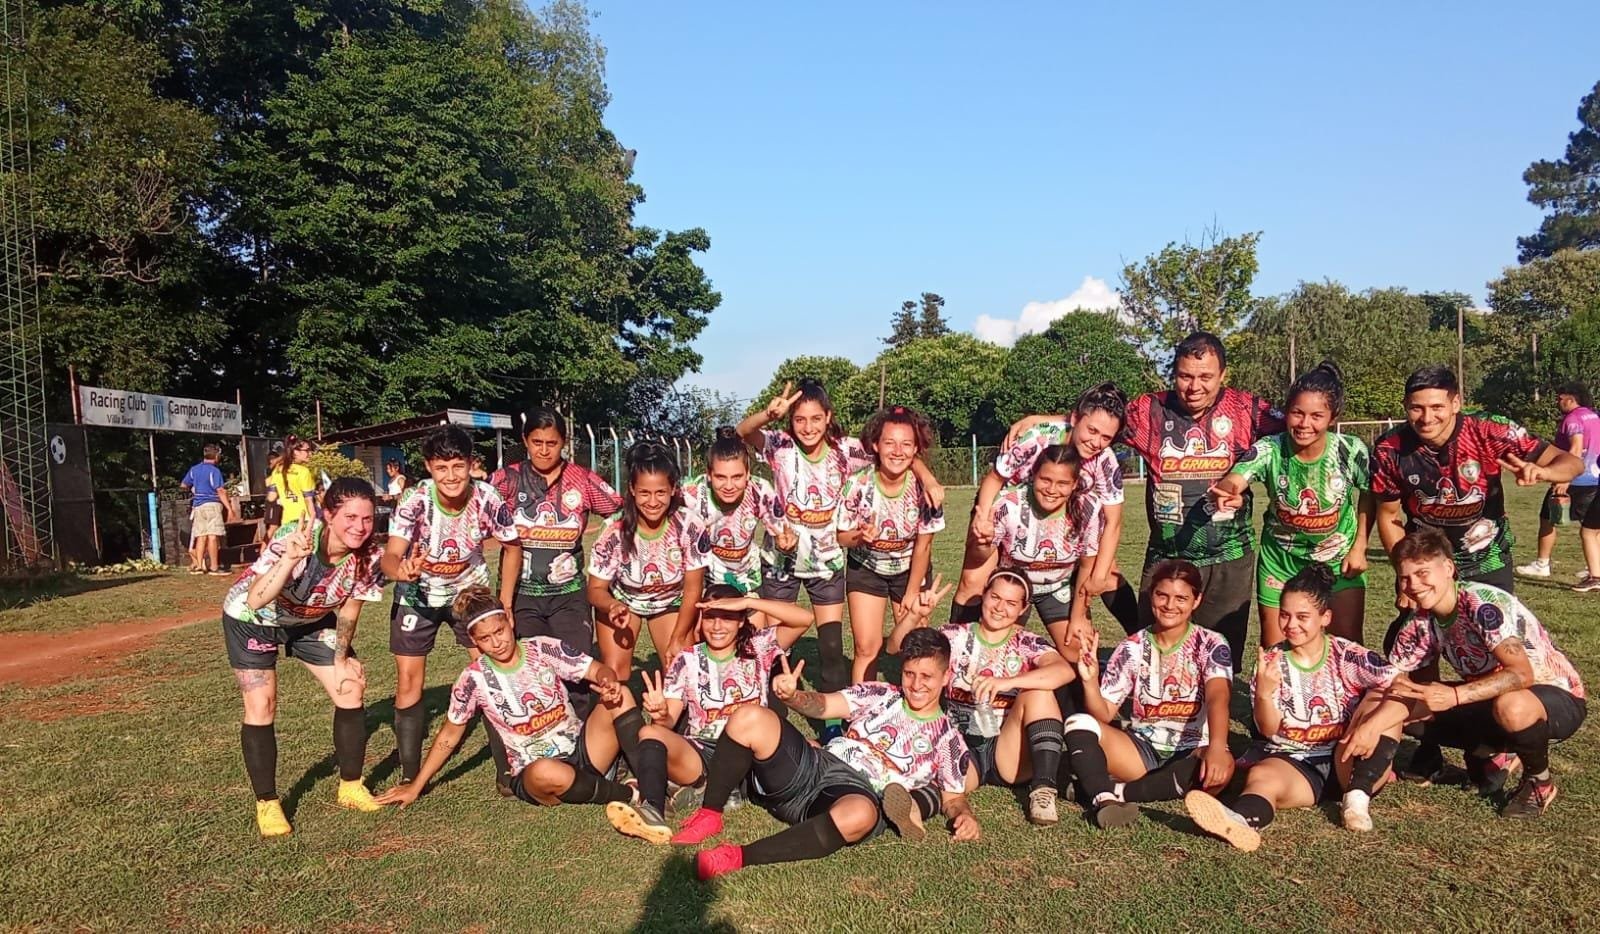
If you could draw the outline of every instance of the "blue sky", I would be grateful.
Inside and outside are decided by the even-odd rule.
[[[1531,160],[1560,156],[1580,99],[1600,77],[1592,3],[1544,2],[1535,16],[1506,3],[1401,4],[1229,4],[653,3],[596,2],[593,29],[608,50],[609,126],[639,154],[634,176],[648,194],[639,221],[662,228],[706,227],[713,242],[702,262],[724,299],[697,344],[706,361],[687,381],[746,398],[761,389],[780,360],[802,352],[871,360],[899,302],[928,289],[946,296],[950,325],[1002,336],[1033,302],[1030,321],[1080,299],[1107,296],[1088,276],[1114,288],[1122,265],[1216,224],[1229,233],[1263,230],[1256,292],[1271,294],[1326,277],[1359,288],[1458,289],[1482,300],[1485,282],[1515,260],[1515,239],[1539,224],[1519,176]]]

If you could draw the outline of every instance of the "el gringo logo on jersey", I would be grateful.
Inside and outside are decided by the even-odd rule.
[[[1198,701],[1163,701],[1158,703],[1144,705],[1142,717],[1153,719],[1190,719],[1201,709]]]
[[[1331,510],[1324,510],[1320,499],[1315,491],[1310,489],[1302,489],[1298,506],[1292,509],[1280,503],[1274,507],[1279,520],[1292,529],[1309,533],[1324,533],[1332,531],[1338,524],[1341,512],[1337,507]]]
[[[1292,742],[1310,744],[1319,744],[1340,738],[1344,732],[1344,723],[1331,723],[1329,724],[1320,724],[1307,727],[1284,727],[1282,731],[1284,737]]]
[[[1459,498],[1453,484],[1448,480],[1440,480],[1437,486],[1437,495],[1430,497],[1417,492],[1415,499],[1418,514],[1428,519],[1444,523],[1463,522],[1477,518],[1482,512],[1485,502],[1483,490],[1475,488]]]
[[[1204,430],[1195,425],[1186,432],[1181,447],[1169,437],[1163,439],[1159,450],[1161,475],[1170,479],[1211,479],[1225,474],[1234,464],[1233,453],[1225,442],[1210,443]]]
[[[790,501],[786,507],[785,514],[788,519],[810,528],[819,529],[826,528],[832,521],[834,514],[832,510],[822,509],[802,509]]]
[[[524,527],[519,534],[522,542],[533,547],[558,548],[568,547],[575,543],[580,538],[580,532],[574,528],[556,528]]]
[[[524,723],[511,725],[511,729],[519,735],[528,736],[538,736],[545,732],[558,723],[564,722],[566,715],[565,707],[558,706],[545,709],[532,715]]]

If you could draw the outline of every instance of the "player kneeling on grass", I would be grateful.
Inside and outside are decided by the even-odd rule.
[[[1496,753],[1514,753],[1523,770],[1523,779],[1501,808],[1502,817],[1533,818],[1541,815],[1557,795],[1549,767],[1549,745],[1573,735],[1586,717],[1585,691],[1578,673],[1535,616],[1512,594],[1485,584],[1458,581],[1449,541],[1436,529],[1409,533],[1392,551],[1403,593],[1416,608],[1397,630],[1390,660],[1411,675],[1395,687],[1395,693],[1412,701],[1413,724],[1406,729],[1424,742],[1465,750],[1468,775],[1483,794],[1496,794],[1506,783],[1512,769],[1496,766]],[[1461,683],[1438,682],[1438,659],[1442,658],[1465,678]]]
[[[641,802],[612,802],[607,809],[607,817],[619,832],[659,844],[667,843],[672,834],[664,819],[668,779],[688,790],[704,783],[716,744],[731,716],[745,706],[766,706],[774,667],[783,654],[784,633],[802,635],[814,622],[813,612],[794,603],[743,596],[732,586],[720,583],[707,589],[708,599],[699,604],[698,628],[704,640],[673,658],[664,673],[644,673],[643,709],[652,722],[639,731],[637,748],[627,756],[639,783]],[[775,624],[768,628],[757,627],[756,620]]]
[[[1125,826],[1139,817],[1138,803],[1173,800],[1200,786],[1220,791],[1233,776],[1235,761],[1227,745],[1232,664],[1228,644],[1218,632],[1193,625],[1192,616],[1202,599],[1202,574],[1196,566],[1185,560],[1163,560],[1151,570],[1148,603],[1153,624],[1116,645],[1102,675],[1097,670],[1097,636],[1085,645],[1076,666],[1084,689],[1084,712],[1069,717],[1064,728],[1071,767],[1083,789],[1091,823],[1102,828]],[[1133,714],[1125,732],[1114,724],[1122,703],[1131,698]]]
[[[1190,791],[1185,797],[1186,808],[1201,828],[1248,852],[1260,846],[1259,829],[1270,823],[1278,809],[1316,806],[1330,789],[1330,775],[1343,790],[1343,826],[1354,831],[1371,831],[1370,799],[1388,780],[1408,704],[1388,691],[1400,672],[1372,650],[1326,632],[1332,620],[1334,574],[1326,565],[1314,564],[1299,571],[1283,588],[1280,611],[1285,642],[1261,652],[1252,687],[1255,721],[1266,741],[1264,758],[1249,767],[1242,795],[1229,808],[1203,790]]]
[[[636,734],[640,716],[628,691],[618,683],[611,669],[588,656],[570,650],[552,636],[516,640],[513,624],[497,596],[482,586],[465,589],[454,601],[453,616],[462,621],[478,653],[453,685],[447,719],[434,738],[416,779],[389,789],[376,799],[381,804],[411,805],[458,748],[473,717],[480,712],[505,745],[513,795],[529,804],[596,804],[632,800],[634,791],[610,777],[619,754],[618,730],[630,719]],[[586,720],[578,720],[563,681],[590,682],[601,702],[593,706]]]
[[[1075,673],[1050,642],[1019,625],[1031,602],[1031,587],[1020,571],[1002,568],[992,574],[982,594],[978,621],[947,624],[938,630],[947,640],[951,649],[950,677],[944,693],[947,713],[963,735],[974,762],[966,780],[969,793],[981,784],[1008,786],[1028,784],[1028,820],[1037,825],[1057,824],[1057,779],[1063,747],[1062,711],[1053,692],[1073,679]],[[936,577],[933,588],[923,592],[913,612],[898,623],[888,640],[889,652],[898,652],[906,636],[924,625],[949,592]]]
[[[886,815],[906,839],[921,839],[924,820],[941,807],[957,840],[977,840],[981,829],[965,797],[965,776],[971,760],[960,734],[940,708],[940,697],[949,672],[950,645],[938,631],[920,628],[907,635],[901,647],[902,687],[868,681],[828,695],[798,689],[802,661],[791,673],[786,658],[778,659],[783,671],[773,682],[773,693],[793,710],[813,719],[841,718],[848,721],[845,733],[822,749],[811,744],[793,725],[769,709],[747,704],[732,715],[715,748],[702,806],[671,840],[679,844],[695,844],[722,832],[722,811],[732,791],[749,777],[754,801],[790,828],[746,846],[723,845],[697,853],[696,872],[703,881],[752,865],[820,858],[880,833]]]
[[[292,831],[278,800],[275,781],[277,747],[274,723],[277,703],[277,663],[279,648],[305,665],[334,703],[333,740],[341,781],[336,802],[342,807],[369,812],[378,808],[360,778],[368,739],[363,694],[366,677],[351,648],[361,607],[382,598],[382,578],[378,568],[381,552],[372,542],[375,491],[365,480],[341,477],[326,492],[322,522],[305,516],[266,546],[255,563],[238,578],[225,597],[222,624],[230,663],[245,702],[241,739],[246,770],[257,799],[257,824],[262,836],[286,835]]]

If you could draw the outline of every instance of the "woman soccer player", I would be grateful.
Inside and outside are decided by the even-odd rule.
[[[686,511],[700,533],[696,544],[706,559],[708,585],[725,585],[744,595],[758,592],[762,582],[763,547],[757,539],[764,531],[771,543],[781,551],[792,552],[798,540],[784,518],[782,506],[770,481],[751,475],[751,454],[733,427],[721,427],[708,451],[706,474],[689,480],[683,491]]]
[[[1137,803],[1172,800],[1201,785],[1220,790],[1233,776],[1235,761],[1227,745],[1232,664],[1227,642],[1215,631],[1192,625],[1192,615],[1202,599],[1202,575],[1190,561],[1166,560],[1152,570],[1149,599],[1154,624],[1120,642],[1112,652],[1102,676],[1097,669],[1098,637],[1091,636],[1076,662],[1084,693],[1084,711],[1066,719],[1066,742],[1073,771],[1084,791],[1092,824],[1102,828],[1125,826],[1138,818]],[[1126,732],[1115,724],[1123,702],[1132,699],[1132,714]]]
[[[1228,807],[1201,789],[1186,794],[1185,806],[1200,828],[1247,852],[1260,846],[1260,829],[1270,823],[1278,809],[1314,806],[1324,799],[1332,775],[1343,790],[1343,826],[1354,831],[1371,831],[1370,798],[1386,783],[1409,707],[1405,701],[1387,691],[1400,672],[1379,654],[1351,641],[1326,633],[1332,621],[1334,575],[1326,565],[1314,564],[1303,569],[1284,585],[1281,609],[1285,643],[1262,651],[1252,686],[1254,716],[1260,732],[1267,737],[1265,757],[1249,767],[1242,795]]]
[[[608,806],[608,817],[619,832],[662,845],[672,834],[664,818],[668,779],[685,788],[701,784],[707,774],[713,750],[729,718],[743,705],[767,706],[769,684],[787,636],[791,642],[811,626],[814,615],[796,604],[753,597],[725,584],[712,584],[699,608],[699,628],[704,640],[673,658],[664,672],[645,673],[642,706],[651,723],[639,731],[637,752],[630,757],[642,799],[638,804],[619,802]],[[761,628],[757,620],[775,620],[773,628]],[[681,733],[672,728],[681,721]]]
[[[932,444],[932,429],[926,418],[908,407],[896,406],[877,412],[866,424],[860,440],[874,457],[874,465],[852,475],[842,488],[835,521],[839,544],[849,550],[846,583],[855,651],[852,666],[852,684],[877,680],[877,660],[884,643],[884,612],[892,600],[896,620],[914,614],[920,594],[930,575],[932,536],[944,528],[943,511],[927,506],[921,484],[910,469],[917,457]]]
[[[312,449],[311,441],[290,434],[283,440],[281,453],[273,464],[266,479],[267,515],[265,541],[272,541],[279,528],[294,525],[307,516],[318,518],[317,494],[319,484],[308,465]]]
[[[369,812],[378,808],[360,778],[367,744],[363,695],[365,675],[351,648],[362,604],[382,600],[381,552],[372,541],[375,491],[364,479],[340,478],[328,487],[323,521],[301,523],[267,545],[257,560],[238,579],[225,596],[222,623],[230,664],[243,697],[244,715],[241,738],[246,770],[257,799],[257,825],[262,836],[288,835],[291,829],[278,800],[275,781],[277,748],[274,724],[277,701],[277,662],[279,650],[301,661],[334,703],[333,740],[340,778],[337,803],[342,807]]]
[[[1264,518],[1257,568],[1257,593],[1263,646],[1277,645],[1284,637],[1280,623],[1279,595],[1285,583],[1309,565],[1320,563],[1340,568],[1334,582],[1332,633],[1355,642],[1361,642],[1364,613],[1368,538],[1376,508],[1372,494],[1368,451],[1360,439],[1328,431],[1340,416],[1345,395],[1340,373],[1335,364],[1324,362],[1299,377],[1288,390],[1285,432],[1259,440],[1213,488],[1219,510],[1238,509],[1243,503],[1242,494],[1253,478],[1262,481],[1271,499]]]
[[[659,659],[664,665],[690,644],[705,575],[705,558],[696,546],[697,533],[683,507],[678,466],[669,451],[657,442],[640,441],[627,454],[628,483],[621,511],[606,522],[593,546],[588,574],[587,598],[594,610],[601,660],[624,682],[631,670],[633,649],[642,625],[647,626]]]

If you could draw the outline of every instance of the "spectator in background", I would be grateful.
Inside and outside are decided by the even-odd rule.
[[[219,444],[209,443],[203,447],[203,460],[190,468],[181,482],[182,487],[193,494],[191,517],[191,574],[225,575],[220,566],[220,547],[226,532],[226,517],[234,511],[232,499],[226,489],[224,475],[217,465],[221,451]]]
[[[1551,558],[1555,542],[1555,526],[1560,517],[1561,500],[1566,497],[1570,504],[1569,517],[1581,521],[1585,519],[1593,503],[1600,479],[1597,463],[1600,458],[1600,416],[1595,413],[1590,395],[1585,386],[1576,382],[1565,385],[1558,391],[1557,400],[1562,417],[1555,439],[1555,446],[1572,454],[1583,462],[1583,470],[1568,483],[1552,483],[1542,503],[1538,540],[1538,558],[1516,568],[1517,573],[1525,576],[1547,578],[1551,576]],[[1588,583],[1591,572],[1585,570],[1579,574],[1579,585]],[[1588,552],[1587,538],[1594,537],[1600,545],[1600,531],[1594,535],[1582,534]],[[1600,528],[1600,514],[1595,525]],[[1599,581],[1592,589],[1600,589]],[[1600,547],[1595,550],[1600,557]]]
[[[388,502],[394,504],[407,487],[408,481],[403,472],[403,465],[399,459],[389,459],[386,464],[386,472],[387,478],[386,493]]]
[[[474,480],[489,481],[489,476],[483,456],[479,454],[474,454],[471,461],[470,478]]]
[[[264,539],[271,542],[280,527],[294,525],[304,518],[320,519],[318,503],[318,481],[308,465],[313,448],[310,441],[291,434],[285,440],[266,480],[268,508],[267,531]]]

